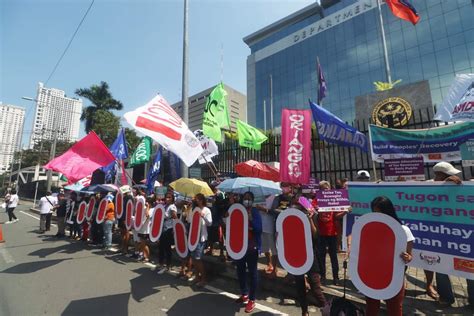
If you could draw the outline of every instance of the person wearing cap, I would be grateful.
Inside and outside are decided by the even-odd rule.
[[[103,223],[104,239],[104,249],[109,250],[112,245],[112,227],[115,221],[115,212],[113,200],[114,199],[113,195],[109,193],[106,197],[107,201],[107,204],[105,214],[105,218]]]
[[[126,221],[126,212],[123,212],[122,217],[118,219],[118,226],[120,230],[121,234],[121,247],[120,247],[122,254],[127,255],[128,253],[128,247],[130,236],[130,234],[126,226],[125,219]],[[120,190],[123,195],[123,199],[122,204],[123,209],[126,210],[126,206],[129,200],[132,199],[133,201],[133,197],[131,193],[131,188],[129,185],[125,185],[121,187],[120,186]]]
[[[357,178],[356,176],[357,181],[364,182],[369,182],[370,180],[370,173],[368,171],[364,170],[359,170],[357,173]]]

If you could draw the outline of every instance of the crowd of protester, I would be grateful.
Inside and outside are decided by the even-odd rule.
[[[81,201],[89,202],[91,195],[85,193],[67,192],[61,191],[54,196],[50,191],[39,201],[40,219],[40,234],[50,230],[51,214],[56,213],[58,228],[56,238],[68,238],[78,240],[109,250],[112,246],[112,235],[114,231],[120,234],[119,250],[122,254],[143,262],[154,261],[158,263],[156,270],[159,275],[171,270],[174,242],[173,221],[180,219],[189,230],[190,214],[195,207],[199,207],[201,214],[201,227],[199,241],[195,250],[181,261],[179,276],[201,287],[205,286],[208,280],[203,255],[217,255],[221,261],[233,261],[226,253],[225,244],[226,219],[230,205],[240,202],[247,209],[249,221],[248,246],[247,253],[239,260],[234,261],[241,293],[236,303],[245,305],[245,312],[250,313],[255,307],[256,292],[258,287],[258,261],[261,254],[265,259],[266,267],[263,273],[270,279],[278,277],[279,266],[277,253],[275,227],[276,219],[280,213],[291,207],[301,210],[309,217],[313,242],[313,252],[315,259],[307,275],[289,276],[295,283],[296,291],[303,315],[308,315],[307,291],[315,297],[317,307],[324,307],[329,303],[320,285],[328,283],[326,267],[327,254],[329,254],[332,277],[331,281],[335,286],[340,283],[338,252],[342,252],[342,218],[350,211],[338,212],[317,212],[318,202],[314,191],[302,192],[302,187],[281,183],[282,194],[256,198],[250,191],[244,194],[229,193],[225,194],[218,189],[218,182],[212,182],[210,186],[214,194],[210,198],[198,193],[191,200],[183,197],[169,186],[164,196],[153,193],[147,195],[143,189],[124,186],[120,188],[124,207],[129,200],[135,201],[142,200],[145,206],[145,222],[140,229],[128,229],[125,222],[125,216],[117,217],[114,204],[115,198],[112,192],[97,194],[94,210],[90,221],[84,220],[82,224],[77,223],[78,207]],[[426,288],[428,295],[448,306],[455,301],[448,275],[439,274],[438,287],[441,293],[449,293],[441,298],[433,285],[434,273],[426,270],[427,283]],[[150,256],[150,221],[156,208],[160,203],[164,208],[164,219],[162,233],[157,243],[158,254],[156,259]],[[385,197],[376,197],[371,204],[372,211],[385,213],[400,222],[390,200]],[[444,162],[441,169],[435,166],[436,181],[450,181],[460,184],[460,180]],[[392,315],[401,315],[405,286],[395,297],[387,301],[388,312]],[[399,255],[406,264],[412,260],[411,250],[414,238],[407,226],[403,226],[408,238],[407,250]],[[366,315],[377,315],[381,302],[367,297],[366,302]],[[98,205],[103,198],[107,199],[104,223],[99,224],[95,221]],[[13,212],[15,204],[14,191],[7,198],[11,207],[7,208],[11,224],[17,220]],[[303,207],[299,202],[301,196],[310,200],[315,213]],[[370,174],[366,171],[358,171],[357,181],[370,181]],[[347,179],[336,180],[334,188],[343,189],[347,188]],[[328,190],[334,187],[327,181],[320,181],[318,190]],[[69,226],[69,236],[66,236],[66,226]],[[468,282],[471,291],[474,284]],[[132,238],[134,244],[130,248]]]

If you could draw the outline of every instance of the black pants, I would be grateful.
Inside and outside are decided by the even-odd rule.
[[[320,265],[321,275],[324,280],[326,277],[326,255],[328,252],[331,260],[332,272],[334,281],[339,279],[338,275],[339,269],[337,254],[337,236],[319,236],[318,243],[318,256],[320,259]]]
[[[160,237],[159,242],[159,264],[162,265],[163,263],[170,267],[171,264],[172,255],[172,251],[171,247],[174,241],[173,230],[174,229],[169,229],[165,231],[164,231]]]
[[[12,207],[14,208],[7,208],[7,212],[9,217],[9,221],[12,221],[14,219],[16,220],[17,218],[14,213],[14,209],[16,208]]]
[[[326,300],[324,294],[322,293],[321,286],[319,270],[319,264],[317,256],[316,256],[310,269],[307,273],[308,279],[311,289],[311,294],[316,298],[318,307],[324,307],[326,304]],[[308,304],[306,295],[305,274],[295,276],[297,291],[298,298],[302,309],[302,313],[308,313]]]

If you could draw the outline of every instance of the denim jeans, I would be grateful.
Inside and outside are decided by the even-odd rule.
[[[258,250],[252,249],[247,251],[246,255],[241,259],[236,261],[237,268],[237,272],[241,293],[243,295],[249,295],[249,300],[255,300],[255,297],[258,279],[257,268],[258,254]],[[250,283],[248,288],[247,284],[247,279],[250,275]],[[248,274],[246,273],[248,269]]]
[[[106,247],[110,247],[112,244],[112,227],[114,223],[114,221],[112,220],[107,220],[103,222],[104,238],[104,246]]]

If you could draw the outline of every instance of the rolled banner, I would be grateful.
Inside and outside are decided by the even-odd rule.
[[[173,223],[174,238],[175,244],[175,249],[178,255],[182,258],[186,258],[188,255],[188,248],[187,241],[186,228],[185,226],[181,220],[174,220]]]
[[[133,226],[133,222],[132,218],[134,214],[134,201],[131,199],[129,199],[126,204],[125,206],[125,210],[126,214],[125,223],[127,230],[131,230]]]
[[[353,226],[352,231],[352,244],[349,263],[349,270],[353,284],[359,291],[368,297],[375,299],[382,300],[390,299],[398,294],[404,283],[404,274],[405,264],[399,255],[406,250],[407,240],[407,236],[400,223],[388,215],[380,213],[369,213],[359,217]]]
[[[158,241],[161,235],[163,227],[164,217],[165,211],[164,206],[160,204],[155,207],[155,209],[153,215],[151,219],[151,227],[149,236],[150,240],[150,241],[154,242]]]
[[[139,230],[145,222],[146,220],[145,215],[146,217],[145,206],[146,208],[145,201],[145,200],[140,198],[139,200],[138,198],[135,204],[135,217],[134,226],[135,230]]]
[[[307,216],[302,211],[293,208],[289,208],[279,215],[276,222],[277,244],[278,258],[283,268],[293,275],[301,275],[306,273],[312,266],[314,258],[311,231],[309,220]]]
[[[116,215],[117,219],[118,219],[122,218],[124,209],[123,204],[123,195],[121,191],[119,189],[116,195],[115,202]]]
[[[85,218],[87,205],[86,201],[82,201],[79,205],[77,214],[77,218],[76,219],[78,224],[82,224]]]
[[[108,204],[107,198],[104,198],[100,201],[96,217],[96,220],[97,224],[101,224],[104,222],[106,210],[107,208],[107,202]]]
[[[194,251],[196,248],[200,240],[201,234],[201,209],[197,207],[195,207],[191,214],[191,218],[190,229],[188,236],[188,247],[189,251]]]
[[[248,216],[247,211],[243,205],[238,203],[234,203],[229,209],[229,215],[226,220],[226,249],[230,257],[235,260],[239,260],[246,254],[248,246]]]
[[[93,214],[95,206],[96,200],[97,199],[93,196],[92,196],[89,201],[86,213],[86,220],[89,221],[92,219]]]

